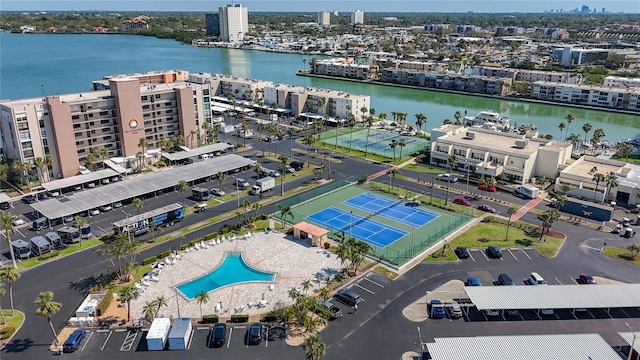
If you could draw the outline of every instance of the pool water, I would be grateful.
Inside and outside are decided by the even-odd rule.
[[[181,285],[176,287],[188,300],[193,300],[197,294],[203,291],[207,293],[229,285],[252,282],[271,282],[275,281],[275,273],[266,272],[257,270],[248,265],[244,260],[241,253],[227,253],[221,264],[211,272]]]

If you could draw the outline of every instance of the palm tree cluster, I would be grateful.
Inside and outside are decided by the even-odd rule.
[[[241,205],[241,211],[236,212],[236,216],[238,219],[241,226],[247,226],[254,225],[256,220],[258,219],[258,213],[262,205],[258,203],[251,204],[246,198]]]
[[[360,267],[367,254],[373,250],[369,244],[363,241],[357,240],[351,237],[340,244],[336,249],[336,255],[341,262],[341,265],[346,271],[349,276],[355,276],[359,267]]]
[[[121,232],[112,238],[104,241],[100,246],[99,251],[101,254],[106,255],[110,265],[108,271],[114,271],[121,282],[128,282],[131,276],[131,275],[138,265],[135,259],[139,252],[139,242],[135,241],[131,241],[127,233]]]
[[[547,233],[555,221],[557,221],[560,217],[560,212],[556,209],[549,209],[536,217],[541,221],[541,228],[539,241],[542,241],[545,233]]]
[[[163,296],[158,296],[157,298],[151,301],[147,301],[143,307],[143,311],[144,317],[146,321],[151,322],[157,317],[159,312],[162,307],[168,306],[167,299]]]

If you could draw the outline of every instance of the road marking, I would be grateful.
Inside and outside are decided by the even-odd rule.
[[[557,278],[554,279],[561,285],[563,285],[563,283]]]
[[[124,329],[118,329],[114,330],[114,332],[125,332],[128,330]]]
[[[26,237],[19,229],[15,229],[21,236]]]
[[[364,279],[382,288],[384,288],[384,286],[372,280],[367,277],[364,278]]]
[[[487,261],[490,261],[488,257],[484,251],[482,250],[480,250],[480,251]]]
[[[229,348],[231,341],[232,334],[233,330],[233,327],[230,327],[229,336],[228,340],[227,341],[227,348]]]
[[[507,250],[515,260],[518,260],[512,252],[511,249],[507,249]]]
[[[522,252],[530,261],[531,259],[532,258],[528,255],[524,249],[521,249]]]
[[[471,251],[469,251],[469,257],[473,260],[471,261],[476,262],[475,258],[471,255]]]
[[[89,336],[87,338],[84,342],[84,344],[81,350],[81,351],[85,351],[84,350],[86,347],[90,339],[94,333],[93,332],[89,332]]]
[[[110,332],[110,330],[106,329],[99,329],[101,330],[96,330],[97,333],[103,333]]]
[[[108,231],[100,227],[101,226],[95,226],[103,232],[103,233],[107,233]]]
[[[572,277],[569,278],[576,284],[578,284],[577,280]]]
[[[102,352],[105,347],[113,332],[109,331],[109,333],[102,346],[100,349]]]
[[[192,343],[193,339],[193,335],[195,331],[196,330],[192,329],[189,341],[187,345],[187,349],[190,349],[190,347]]]
[[[208,327],[198,327],[195,329],[200,330],[207,330],[210,328]]]
[[[582,244],[581,247],[583,247],[594,250],[598,251],[602,251],[600,250],[602,249],[593,247],[586,245]]]
[[[265,347],[268,347],[269,337],[269,326],[267,326],[266,330],[265,343]]]
[[[375,294],[374,292],[364,287],[359,285],[360,284],[355,283],[354,285],[370,293],[371,294]]]
[[[121,347],[120,351],[130,351],[137,337],[137,331],[133,332],[135,331],[130,330],[127,334],[123,343]]]

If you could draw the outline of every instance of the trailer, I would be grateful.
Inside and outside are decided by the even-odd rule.
[[[11,245],[16,258],[21,259],[26,259],[30,257],[31,255],[31,249],[30,245],[26,241],[19,239],[11,241]]]
[[[150,351],[160,351],[164,350],[167,340],[171,326],[169,318],[157,318],[154,319],[148,332],[146,337],[147,345],[147,349]]]
[[[129,217],[125,219],[114,222],[113,227],[115,234],[130,232],[135,236],[139,236],[148,232],[151,226],[159,227],[173,225],[174,223],[182,220],[184,216],[184,206],[178,203],[173,203],[141,214]]]
[[[175,320],[168,337],[169,347],[170,350],[186,350],[190,340],[192,333],[192,326],[190,318],[179,318]]]
[[[537,198],[539,194],[539,189],[535,186],[527,184],[522,184],[524,185],[519,186],[516,190],[517,193],[531,199]]]
[[[275,179],[269,176],[256,180],[256,184],[252,187],[251,194],[256,195],[258,195],[266,191],[273,189],[275,186]]]
[[[192,190],[192,198],[197,201],[205,201],[211,199],[212,196],[209,189],[201,187],[193,187]]]

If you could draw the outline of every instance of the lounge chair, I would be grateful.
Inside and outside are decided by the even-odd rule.
[[[206,249],[210,247],[203,241],[201,241],[200,244],[201,248]]]
[[[273,291],[275,287],[275,284],[270,284],[269,287],[269,291]]]
[[[139,283],[141,283],[141,285],[148,287],[151,285],[148,281],[144,280],[143,280]]]
[[[173,265],[174,263],[175,262],[168,257],[165,258],[165,263],[169,265]]]
[[[222,240],[221,242],[221,239],[217,239],[216,241],[216,245],[217,243],[218,245],[221,244]]]
[[[195,243],[194,247],[196,250],[200,250],[201,248],[199,243]]]
[[[153,275],[150,277],[150,281],[159,282],[159,277],[157,275]]]
[[[144,292],[144,286],[143,286],[139,283],[135,283],[135,285],[134,285],[136,289],[140,292]]]
[[[215,246],[216,242],[215,243],[215,239],[213,239],[209,241],[209,245],[211,246]]]

